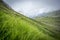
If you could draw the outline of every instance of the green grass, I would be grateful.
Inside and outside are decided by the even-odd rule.
[[[48,32],[51,33],[51,32],[42,27],[39,23],[38,25],[38,21],[37,23],[36,21],[22,15],[16,12],[10,8],[5,4],[3,3],[5,2],[0,1],[0,40],[58,40],[56,38],[52,37],[49,35],[48,36]],[[47,33],[47,34],[46,35],[46,33]]]
[[[49,34],[53,37],[54,37],[60,40],[60,17],[36,17],[35,20],[41,23],[42,26],[43,24],[43,27],[51,32],[53,34],[47,33]]]

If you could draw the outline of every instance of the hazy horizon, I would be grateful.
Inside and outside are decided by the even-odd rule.
[[[18,12],[19,12],[24,15],[30,17],[37,16],[38,14],[42,14],[42,13],[51,11],[58,10],[60,9],[60,0],[4,0],[11,8]]]

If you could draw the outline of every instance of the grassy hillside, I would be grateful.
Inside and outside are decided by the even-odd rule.
[[[35,21],[29,18],[22,15],[18,13],[13,10],[8,6],[1,0],[0,1],[0,40],[58,40],[56,38],[52,37],[49,35],[48,36],[47,30],[42,27]],[[37,28],[40,27],[39,29]],[[47,33],[47,34],[46,35],[46,33]]]
[[[35,20],[41,23],[42,23],[43,27],[45,27],[45,28],[55,34],[50,36],[52,36],[56,38],[60,39],[60,15],[59,17],[60,13],[60,10],[52,12],[50,12],[45,14],[41,14],[45,16],[39,16],[35,17]],[[43,24],[44,24],[44,25],[43,26]]]

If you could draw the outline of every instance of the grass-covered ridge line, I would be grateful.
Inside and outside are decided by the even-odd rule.
[[[47,36],[48,32],[46,35],[42,29],[41,27],[39,31],[38,26],[40,27],[41,26],[36,23],[38,22],[33,21],[33,20],[26,17],[20,14],[19,14],[13,10],[6,6],[8,5],[4,4],[4,2],[0,0],[0,40],[58,40],[48,35]]]

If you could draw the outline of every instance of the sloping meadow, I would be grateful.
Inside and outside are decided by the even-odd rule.
[[[37,24],[39,23],[29,18],[22,15],[18,13],[13,10],[8,6],[1,0],[0,1],[0,40],[58,40],[56,38],[52,37],[49,35],[48,36],[47,30],[40,26],[42,25],[39,24]],[[40,27],[40,28],[39,29],[39,27]]]

